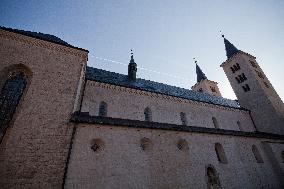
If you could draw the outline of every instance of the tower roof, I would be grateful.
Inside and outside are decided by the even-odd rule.
[[[196,61],[195,60],[196,66],[196,70],[197,78],[197,82],[200,82],[202,80],[207,79],[207,78],[201,69],[198,65]]]
[[[224,37],[224,35],[221,36],[224,38],[225,49],[226,51],[226,55],[228,59],[230,58],[235,54],[239,52],[239,50],[229,41]]]

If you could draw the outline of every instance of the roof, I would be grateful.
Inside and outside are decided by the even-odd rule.
[[[238,53],[239,51],[233,44],[224,37],[224,42],[226,51],[226,55],[228,59],[232,57],[234,55]]]
[[[99,82],[106,83],[119,86],[130,88],[151,92],[172,96],[186,99],[196,101],[208,103],[228,107],[238,109],[242,109],[237,101],[215,96],[205,93],[195,91],[187,89],[177,87],[152,81],[138,78],[135,80],[129,80],[127,75],[120,74],[100,69],[89,67],[87,67],[86,74],[86,80],[96,81]]]
[[[7,27],[0,26],[0,29],[4,29],[3,30],[12,32],[20,34],[31,37],[43,40],[65,46],[88,52],[88,50],[87,50],[73,46],[64,41],[58,37],[54,36],[55,35],[46,34],[39,32],[34,32],[22,30],[10,28],[5,28]]]
[[[200,82],[202,80],[207,79],[207,78],[201,69],[196,62],[196,70],[197,78],[197,82]]]

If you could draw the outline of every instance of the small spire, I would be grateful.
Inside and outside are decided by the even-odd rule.
[[[207,79],[207,78],[199,66],[198,67],[197,60],[194,58],[193,58],[196,65],[196,70],[197,78],[197,82],[200,82],[202,80]]]
[[[228,59],[232,57],[234,55],[238,53],[239,51],[234,45],[227,40],[223,34],[222,33],[222,37],[224,40],[225,47],[226,53],[226,55]]]
[[[133,50],[131,48],[131,58],[130,63],[135,63],[133,56]]]

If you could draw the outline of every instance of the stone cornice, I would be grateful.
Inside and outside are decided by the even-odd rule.
[[[161,130],[165,130],[185,132],[198,133],[202,133],[218,135],[236,136],[241,137],[248,137],[268,139],[284,140],[284,135],[280,135],[260,132],[249,132],[230,130],[219,129],[202,127],[180,125],[163,123],[134,120],[115,118],[95,116],[89,116],[88,113],[75,112],[72,116],[70,121],[76,123],[98,124],[107,126],[122,127],[137,128],[141,128]]]
[[[247,114],[249,114],[249,111],[245,109],[240,108],[235,108],[209,103],[204,102],[200,101],[196,101],[183,98],[166,95],[164,94],[156,93],[129,88],[120,86],[103,83],[95,81],[91,81],[87,80],[87,85],[93,86],[96,87],[100,87],[106,89],[114,90],[118,91],[125,92],[137,95],[146,96],[150,96],[148,97],[155,98],[164,99],[176,102],[183,103],[187,103],[196,105],[200,106],[204,106],[212,108],[216,108],[224,110],[235,111],[241,112]]]
[[[70,46],[59,44],[45,40],[36,38],[13,32],[0,29],[0,37],[7,39],[9,39],[24,43],[34,46],[39,47],[45,48],[54,51],[61,52],[66,54],[70,54],[75,56],[80,57],[84,59],[84,61],[87,61],[88,57],[88,51],[87,51],[83,49],[77,48],[70,45]]]
[[[238,55],[243,54],[255,59],[257,58],[252,55],[248,53],[244,52],[240,50],[239,51],[239,52],[235,54],[230,58],[228,59],[219,66],[222,67],[227,63],[230,62],[235,59]]]

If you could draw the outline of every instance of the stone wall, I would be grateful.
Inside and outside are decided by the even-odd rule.
[[[142,188],[207,188],[208,180],[206,173],[206,167],[210,166],[215,168],[221,184],[222,188],[281,188],[281,179],[276,175],[282,170],[278,167],[271,166],[271,159],[267,156],[262,144],[264,142],[270,141],[274,153],[269,154],[279,160],[281,159],[280,149],[284,148],[283,141],[250,137],[227,136],[216,134],[183,132],[179,131],[170,131],[155,129],[134,128],[96,124],[87,124],[79,123],[74,136],[71,157],[69,162],[65,188]],[[215,150],[215,143],[219,143],[223,146],[227,163],[222,163],[218,161]],[[252,150],[252,145],[256,146],[264,163],[257,163]],[[95,141],[100,141],[98,149],[91,148]],[[144,138],[150,139],[146,144],[140,145]]]
[[[254,127],[248,111],[239,110],[215,105],[187,100],[148,92],[100,83],[93,81],[87,81],[84,96],[81,112],[89,112],[90,115],[98,115],[100,101],[103,101],[107,103],[108,117],[138,120],[144,121],[144,110],[146,107],[150,107],[152,112],[152,121],[162,123],[181,124],[180,112],[185,112],[187,120],[187,125],[194,126],[214,128],[212,117],[216,118],[218,122],[219,128],[232,130],[255,131]],[[237,125],[238,120],[241,126]]]
[[[0,188],[61,188],[63,180],[65,166],[73,125],[69,121],[73,108],[82,67],[86,64],[87,58],[87,52],[73,48],[67,47],[49,42],[6,31],[0,29],[0,54],[1,60],[0,69],[1,81],[4,81],[4,72],[15,66],[21,67],[29,71],[31,75],[28,86],[25,90],[12,121],[3,138],[0,147]]]

